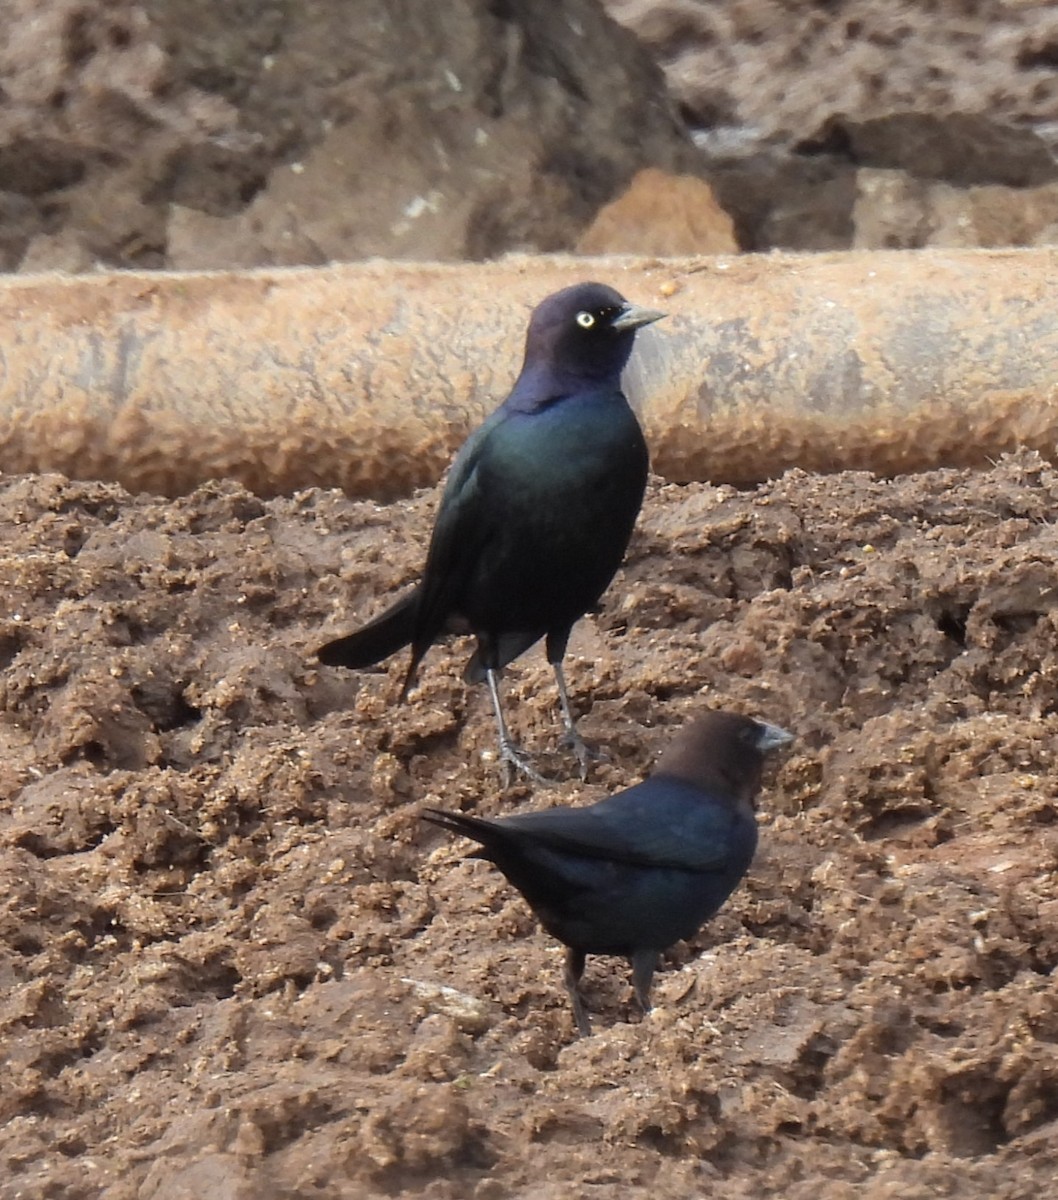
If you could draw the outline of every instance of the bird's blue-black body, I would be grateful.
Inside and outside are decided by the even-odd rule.
[[[402,694],[406,694],[429,647],[448,633],[474,633],[478,644],[465,675],[470,682],[488,678],[499,727],[501,753],[508,763],[534,773],[509,739],[500,704],[497,677],[503,667],[543,637],[556,674],[567,737],[585,766],[586,749],[576,733],[560,666],[573,624],[596,604],[620,565],[643,499],[648,469],[648,452],[639,424],[621,389],[621,373],[631,353],[636,330],[663,315],[628,304],[613,288],[583,283],[550,296],[537,307],[529,325],[524,366],[508,398],[465,442],[453,463],[441,499],[421,583],[364,628],[321,647],[318,658],[325,664],[357,668],[373,665],[410,643],[412,654]]]
[[[467,442],[454,464],[444,495],[421,589],[413,647],[421,654],[455,619],[477,634],[480,646],[467,675],[472,681],[482,677],[484,669],[500,669],[544,635],[554,638],[548,649],[551,661],[561,658],[572,624],[598,601],[620,564],[642,502],[648,464],[647,449],[638,423],[620,389],[593,387],[529,412],[505,405]]]
[[[522,893],[546,929],[565,944],[584,953],[630,956],[640,950],[660,951],[679,940],[690,938],[724,903],[750,866],[757,844],[757,827],[752,812],[670,776],[655,774],[642,783],[590,807],[551,809],[503,818],[501,835],[493,822],[487,846],[487,856]]]
[[[494,863],[521,893],[547,930],[568,946],[566,978],[579,1031],[587,1033],[591,1027],[577,987],[587,954],[625,955],[632,964],[634,989],[645,1011],[649,1006],[649,987],[660,950],[691,936],[722,906],[750,866],[758,841],[753,801],[759,789],[765,755],[792,740],[786,731],[735,713],[713,711],[684,729],[662,756],[654,773],[641,783],[586,807],[557,807],[491,819],[427,808],[422,815],[426,820],[477,841],[477,855]]]

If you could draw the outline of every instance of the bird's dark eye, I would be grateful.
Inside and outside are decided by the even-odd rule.
[[[580,311],[575,318],[578,325],[585,329],[590,329],[596,324],[596,318],[592,313],[587,311]]]

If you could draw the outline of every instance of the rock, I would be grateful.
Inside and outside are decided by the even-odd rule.
[[[956,247],[1053,244],[1058,238],[1058,182],[1028,189],[997,186],[962,188],[913,178],[903,171],[862,170],[857,173],[858,194],[853,211],[855,230],[853,244],[856,248],[917,248],[927,246]]]
[[[692,176],[675,176],[653,168],[646,168],[638,173],[627,190],[617,199],[603,207],[576,246],[578,254],[630,254],[668,256],[736,253],[739,248],[732,219],[719,205],[708,183]]]
[[[499,9],[480,0],[464,0],[442,11],[424,7],[411,25],[380,0],[361,0],[352,7],[334,1],[291,10],[266,78],[254,77],[263,108],[300,84],[305,59],[345,64],[346,82],[332,92],[323,126],[310,126],[311,98],[298,145],[287,148],[263,188],[247,207],[220,223],[189,214],[187,199],[169,251],[173,266],[214,266],[225,245],[235,249],[239,265],[352,259],[378,255],[400,258],[487,258],[511,249],[550,250],[570,248],[586,222],[641,166],[687,167],[695,153],[667,99],[661,74],[633,37],[605,17],[593,0],[564,0],[561,13],[537,0],[522,0]],[[212,49],[195,42],[194,53],[211,55],[218,69],[231,40],[244,37],[240,16],[211,18],[223,24]],[[193,52],[181,25],[168,27],[185,57]],[[257,125],[259,136],[275,138],[265,123]]]
[[[909,111],[858,121],[840,116],[829,118],[818,132],[794,147],[801,153],[829,152],[858,165],[903,170],[918,178],[943,180],[953,185],[1003,184],[1012,187],[1034,186],[1058,179],[1058,165],[1048,141],[1031,128],[1021,128],[979,113],[957,113],[943,114]]]
[[[15,269],[23,255],[28,244],[42,229],[43,221],[33,201],[23,195],[13,192],[0,190],[0,270],[7,271]]]
[[[697,154],[668,97],[661,72],[635,37],[608,18],[595,0],[460,0],[405,12],[382,0],[311,0],[299,5],[268,6],[248,21],[245,7],[194,0],[116,0],[102,7],[83,0],[6,0],[4,22],[10,33],[0,51],[0,169],[10,200],[0,211],[0,267],[80,266],[90,261],[118,267],[212,267],[323,262],[372,256],[443,259],[485,258],[511,250],[569,250],[597,211],[646,165],[677,172],[693,169]],[[62,244],[30,242],[63,231]]]
[[[457,990],[449,986],[410,978],[404,978],[400,981],[408,986],[412,994],[432,1012],[450,1018],[460,1031],[474,1035],[481,1034],[493,1024],[494,1018],[489,1009],[489,1005],[479,998]]]
[[[1000,192],[971,196],[917,187],[915,178],[957,189],[985,187],[1041,188],[1058,179],[1055,151],[1058,135],[1058,10],[1046,0],[1015,0],[985,7],[945,0],[926,7],[855,0],[793,6],[781,0],[736,0],[723,6],[694,0],[603,0],[608,12],[638,34],[664,68],[670,89],[706,160],[703,171],[722,206],[731,214],[743,249],[836,249],[891,245],[1018,244],[1047,238],[1045,193],[1022,200]],[[906,178],[858,175],[867,169],[907,172]],[[930,213],[918,211],[928,192]]]
[[[793,250],[835,250],[848,248],[853,234],[852,210],[856,199],[856,171],[850,164],[823,157],[806,159],[777,149],[742,157],[723,158],[709,169],[709,182],[720,204],[732,216],[739,244],[746,251],[763,251],[777,247]]]
[[[856,124],[904,112],[949,119],[949,114],[966,114],[968,120],[1040,127],[1054,121],[1058,106],[1058,74],[1054,71],[1058,41],[1058,11],[1049,0],[1006,0],[990,5],[969,4],[962,0],[936,0],[930,6],[879,2],[875,0],[829,0],[824,4],[791,4],[784,0],[733,0],[727,4],[704,3],[699,0],[602,0],[608,12],[639,35],[664,68],[674,97],[693,127],[707,129],[721,123],[755,131],[759,144],[791,145],[835,116]]]
[[[63,272],[68,273],[79,273],[91,270],[94,264],[94,258],[77,232],[71,229],[64,229],[54,234],[41,234],[31,239],[18,265],[18,270],[23,273]]]
[[[856,173],[856,195],[852,213],[854,230],[852,243],[855,248],[917,248],[927,244],[931,233],[930,222],[926,212],[929,202],[930,185],[925,181],[913,179],[905,171],[864,169]]]

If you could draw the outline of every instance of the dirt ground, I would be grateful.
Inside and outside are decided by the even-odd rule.
[[[706,178],[746,250],[1054,243],[1058,237],[1058,12],[1051,0],[606,0],[610,21],[595,0],[451,0],[445,6],[360,0],[0,0],[0,271],[89,271],[99,268],[207,268],[328,263],[372,257],[452,261],[575,249],[601,207],[621,195],[642,167]],[[731,238],[730,223],[712,213],[714,197],[683,184],[697,203],[673,203],[671,185],[643,207],[664,230],[652,244],[705,253]],[[599,249],[651,252],[643,234],[613,222],[587,239]]]
[[[599,1197],[1026,1197],[1047,1194],[1058,1166],[1058,1007],[1052,970],[1058,958],[1056,755],[1058,751],[1058,472],[1024,454],[982,472],[945,470],[896,480],[794,473],[754,491],[653,485],[626,565],[598,614],[578,627],[568,668],[587,734],[610,752],[588,783],[499,790],[487,696],[458,682],[465,645],[435,649],[410,704],[394,707],[404,660],[364,675],[313,667],[310,651],[325,635],[351,627],[418,571],[436,492],[385,507],[315,490],[265,503],[234,485],[210,485],[177,502],[47,475],[0,479],[3,556],[0,807],[0,1197],[4,1200],[265,1200],[383,1196],[539,1200]],[[761,806],[761,850],[745,884],[693,944],[674,948],[657,980],[655,1012],[638,1018],[622,961],[591,959],[586,983],[597,1034],[577,1041],[560,981],[560,953],[498,873],[416,818],[423,803],[493,813],[594,798],[639,779],[674,728],[707,703],[757,714],[796,730],[798,742],[767,782]],[[513,727],[555,775],[572,773],[556,745],[555,698],[542,653],[533,650],[508,676]]]

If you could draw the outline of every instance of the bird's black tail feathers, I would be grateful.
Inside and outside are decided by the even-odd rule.
[[[380,662],[409,644],[413,639],[419,592],[416,588],[400,599],[373,621],[355,632],[327,643],[317,651],[318,660],[325,665],[357,669],[362,669]]]
[[[505,840],[503,831],[494,824],[484,819],[432,808],[424,808],[420,813],[421,819],[439,826],[447,830],[475,841],[486,850]]]

